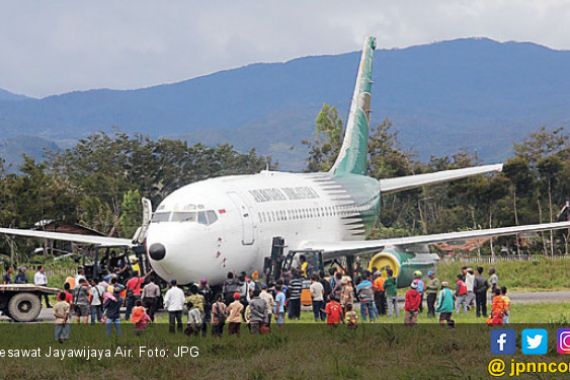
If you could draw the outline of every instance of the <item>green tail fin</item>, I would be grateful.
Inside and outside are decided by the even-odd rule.
[[[365,175],[367,173],[368,165],[368,149],[369,121],[372,79],[372,70],[373,52],[376,47],[376,39],[373,37],[367,37],[364,44],[349,115],[345,131],[343,143],[338,157],[330,172],[335,175],[350,174],[348,173]]]

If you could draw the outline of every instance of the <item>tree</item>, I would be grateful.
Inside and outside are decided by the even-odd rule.
[[[120,236],[127,238],[133,237],[135,232],[142,223],[142,211],[141,196],[138,190],[130,190],[123,195],[123,200],[121,205],[120,228]]]
[[[342,121],[338,115],[337,109],[327,104],[324,104],[315,121],[316,126],[315,131],[315,136],[313,141],[305,140],[301,143],[309,147],[309,155],[307,161],[307,166],[306,171],[311,172],[320,172],[327,171],[331,169],[340,151],[342,140],[343,125]]]

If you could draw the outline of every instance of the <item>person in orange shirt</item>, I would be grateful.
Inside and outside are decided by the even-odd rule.
[[[498,326],[503,325],[503,320],[505,312],[505,303],[504,299],[501,295],[501,289],[495,289],[491,309],[491,314],[488,319],[486,324],[493,326]]]
[[[335,327],[342,323],[343,319],[343,310],[341,304],[332,296],[329,297],[330,301],[326,304],[325,312],[327,316],[327,325]]]
[[[386,315],[386,299],[384,289],[384,284],[385,278],[380,275],[378,275],[373,282],[374,299],[379,315]]]

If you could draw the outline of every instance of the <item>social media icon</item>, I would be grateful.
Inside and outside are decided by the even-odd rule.
[[[570,354],[570,328],[561,328],[557,330],[557,352],[560,354]]]
[[[523,354],[528,355],[543,355],[547,353],[548,349],[548,332],[544,329],[524,329],[522,332],[522,350]]]
[[[509,329],[497,329],[491,331],[491,353],[497,355],[511,355],[515,354],[516,350],[516,334],[515,330]]]

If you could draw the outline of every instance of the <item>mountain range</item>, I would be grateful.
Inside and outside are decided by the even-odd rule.
[[[240,150],[255,148],[261,153],[272,155],[286,171],[303,169],[306,150],[300,141],[312,137],[315,117],[324,103],[333,104],[346,119],[353,89],[360,52],[336,55],[303,57],[282,63],[259,63],[174,83],[131,90],[96,89],[34,99],[0,90],[0,155],[16,165],[22,152],[27,152],[37,157],[45,146],[50,149],[68,146],[78,139],[96,131],[121,131],[159,137],[184,138],[191,143],[200,142],[211,144],[230,142]],[[401,49],[378,50],[375,55],[372,106],[372,125],[389,118],[398,132],[402,147],[414,151],[420,160],[435,155],[452,154],[460,149],[476,152],[483,162],[500,161],[509,155],[513,144],[541,126],[552,128],[568,125],[570,118],[570,51],[555,50],[531,43],[515,42],[500,43],[481,37],[440,42]]]

